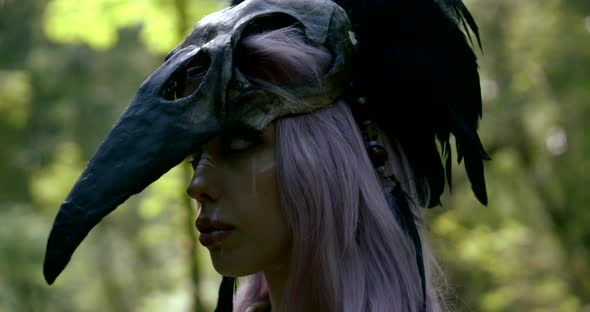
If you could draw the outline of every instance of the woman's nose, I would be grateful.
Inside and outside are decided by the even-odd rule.
[[[188,187],[187,188],[187,194],[191,197],[195,199],[200,203],[203,204],[207,202],[216,202],[219,198],[219,192],[215,190],[208,179],[204,176],[195,174]]]

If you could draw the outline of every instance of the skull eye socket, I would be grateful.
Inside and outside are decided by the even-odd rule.
[[[185,64],[180,67],[168,80],[164,85],[161,93],[164,99],[169,100],[174,100],[183,98],[191,95],[199,89],[211,65],[211,58],[205,53],[199,53],[192,58]]]
[[[247,37],[253,35],[260,34],[275,30],[282,28],[292,27],[303,28],[303,24],[294,17],[284,13],[275,13],[273,14],[265,15],[257,18],[249,22],[242,32],[242,38]]]
[[[302,24],[292,17],[281,13],[264,16],[250,22],[243,32],[241,39],[234,52],[235,65],[239,71],[253,86],[265,89],[278,87],[293,87],[316,82],[328,71],[332,61],[332,56],[329,50],[324,46],[309,42]]]
[[[283,51],[283,47],[287,46],[283,41],[287,38],[292,39],[304,37],[303,25],[296,18],[284,13],[275,13],[261,16],[249,22],[242,32],[240,40],[234,52],[235,65],[239,70],[250,82],[259,87],[267,83],[273,83],[279,85],[285,85],[289,83],[290,74],[294,68],[293,68],[288,60],[296,60],[290,51]]]

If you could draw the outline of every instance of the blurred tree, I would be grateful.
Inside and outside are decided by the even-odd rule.
[[[441,249],[443,264],[449,270],[459,310],[496,311],[578,311],[589,308],[590,255],[588,195],[584,188],[590,181],[588,166],[589,141],[584,135],[589,114],[588,69],[590,65],[590,50],[586,48],[590,39],[590,30],[583,24],[590,12],[587,2],[551,0],[542,2],[487,1],[469,1],[482,32],[485,53],[481,56],[482,86],[485,104],[481,132],[494,160],[486,165],[491,200],[489,207],[479,207],[468,195],[468,187],[461,183],[447,203],[450,209],[432,217],[432,229],[437,240],[434,246],[448,246]]]

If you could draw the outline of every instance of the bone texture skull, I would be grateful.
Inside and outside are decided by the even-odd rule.
[[[44,265],[44,276],[50,285],[64,269],[76,248],[97,223],[131,196],[140,192],[214,136],[223,132],[243,130],[261,131],[273,120],[287,115],[308,113],[333,104],[344,93],[350,82],[353,42],[350,35],[350,24],[344,10],[329,0],[247,0],[240,4],[209,15],[199,22],[189,36],[169,54],[166,60],[142,85],[133,99],[102,143],[59,210],[49,236]],[[267,90],[254,87],[235,66],[236,48],[243,37],[257,30],[278,28],[293,26],[301,29],[309,43],[325,47],[332,55],[331,67],[317,81],[284,87],[298,100],[288,101]],[[201,83],[192,94],[182,97],[176,96],[180,78],[188,68],[201,68],[205,73]],[[235,96],[229,97],[230,89]]]

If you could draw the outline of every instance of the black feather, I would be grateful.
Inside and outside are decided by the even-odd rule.
[[[393,210],[394,216],[406,234],[411,240],[414,246],[415,251],[417,268],[421,282],[422,296],[422,305],[420,311],[425,312],[426,310],[426,278],[422,245],[421,240],[417,226],[420,222],[419,218],[413,213],[408,196],[402,189],[400,183],[392,177],[395,182],[394,188],[388,196],[388,200]]]
[[[470,31],[474,33],[476,37],[480,50],[482,50],[482,46],[480,38],[479,33],[478,27],[474,19],[471,14],[467,8],[461,0],[446,0],[442,1],[442,5],[451,11],[451,13],[463,27],[466,34],[472,43]]]
[[[222,282],[221,282],[219,290],[217,308],[216,306],[215,312],[232,312],[233,308],[233,296],[235,288],[235,278],[231,277],[223,276]]]
[[[483,163],[476,153],[476,155],[471,155],[465,154],[465,168],[469,179],[471,183],[472,190],[476,197],[482,204],[487,205],[488,201],[484,176],[484,172]],[[473,150],[469,150],[469,153],[473,153]]]
[[[447,138],[447,140],[443,141],[442,146],[443,152],[443,156],[445,160],[445,164],[447,183],[449,187],[450,191],[452,191],[452,149],[450,143]]]

